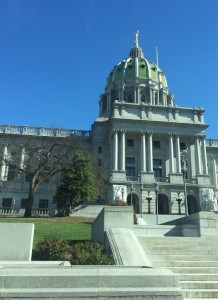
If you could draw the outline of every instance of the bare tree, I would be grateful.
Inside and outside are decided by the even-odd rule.
[[[75,136],[75,137],[56,138],[52,137],[28,137],[23,139],[21,143],[16,145],[15,151],[2,158],[4,162],[9,168],[14,170],[15,174],[23,174],[29,178],[29,188],[26,207],[24,217],[31,217],[31,212],[35,193],[39,185],[55,175],[65,170],[73,156],[76,149],[85,150],[87,145],[85,138]]]

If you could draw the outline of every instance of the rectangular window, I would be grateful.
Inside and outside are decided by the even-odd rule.
[[[46,199],[40,199],[39,202],[39,209],[47,209],[48,207],[48,200]]]
[[[153,165],[156,166],[161,166],[162,164],[162,160],[160,159],[153,159]]]
[[[180,145],[180,151],[182,151],[186,149],[186,146],[184,142],[181,142]]]
[[[133,157],[126,157],[126,164],[135,164],[135,158]]]
[[[7,181],[13,181],[15,178],[15,167],[9,167],[8,172]]]
[[[154,177],[157,178],[161,178],[162,176],[162,169],[154,169]]]
[[[127,147],[134,147],[134,140],[132,139],[127,139]]]
[[[133,167],[126,167],[126,176],[133,177],[135,176],[135,168]]]
[[[153,148],[156,149],[160,149],[160,141],[153,141]]]
[[[98,153],[101,154],[102,152],[102,147],[100,145],[98,148]]]
[[[12,204],[12,198],[3,198],[2,203],[2,207],[5,208],[11,208]]]
[[[30,175],[27,173],[25,176],[25,182],[30,182]]]
[[[21,207],[19,208],[24,209],[28,206],[27,205],[28,199],[21,199]]]
[[[102,163],[101,159],[98,159],[98,166],[101,166],[102,164]]]

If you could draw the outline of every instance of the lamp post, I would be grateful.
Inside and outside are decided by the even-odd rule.
[[[155,183],[155,187],[156,201],[156,225],[158,225],[158,199],[159,187],[159,183],[157,182]]]
[[[181,170],[183,175],[184,187],[184,193],[185,207],[185,211],[187,217],[188,215],[188,210],[187,195],[186,178],[187,170],[188,172],[187,166],[187,162],[188,154],[187,150],[183,150],[180,155],[181,155],[182,163]]]
[[[150,214],[151,213],[150,208],[150,203],[152,199],[152,196],[150,196],[150,191],[148,191],[148,197],[147,195],[146,199],[148,202],[148,214]]]
[[[143,184],[141,182],[140,186],[141,196],[141,218],[143,218],[142,213],[143,200],[142,199],[143,188]]]
[[[181,215],[181,207],[182,197],[180,196],[180,192],[177,192],[178,196],[176,200],[178,203],[178,214]]]
[[[131,207],[133,204],[133,183],[131,183]]]

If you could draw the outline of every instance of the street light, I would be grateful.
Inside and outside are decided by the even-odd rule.
[[[185,208],[186,216],[188,216],[188,209],[187,196],[186,179],[186,175],[188,170],[187,167],[187,162],[188,154],[187,150],[183,150],[180,155],[181,155],[182,163],[181,170],[183,175],[184,187]]]
[[[180,196],[180,192],[177,192],[178,196],[176,200],[178,203],[178,214],[181,215],[181,207],[182,197]]]
[[[133,189],[134,191],[133,187],[133,183],[131,183],[131,207],[133,204]]]
[[[148,191],[148,197],[147,195],[146,199],[148,202],[148,214],[150,214],[151,213],[150,208],[150,203],[152,199],[152,196],[150,196],[150,191]]]
[[[142,206],[143,202],[142,197],[143,189],[143,185],[141,182],[140,186],[141,194],[141,218],[143,218],[142,213],[142,208],[143,204]]]
[[[156,201],[156,223],[158,226],[158,199],[159,187],[159,183],[157,182],[155,183],[155,187]]]

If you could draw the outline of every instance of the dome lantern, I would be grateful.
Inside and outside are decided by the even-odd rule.
[[[134,58],[138,57],[139,58],[143,58],[144,56],[142,49],[138,46],[138,39],[139,31],[137,31],[135,35],[135,39],[134,46],[135,47],[131,48],[129,55],[130,58]]]

